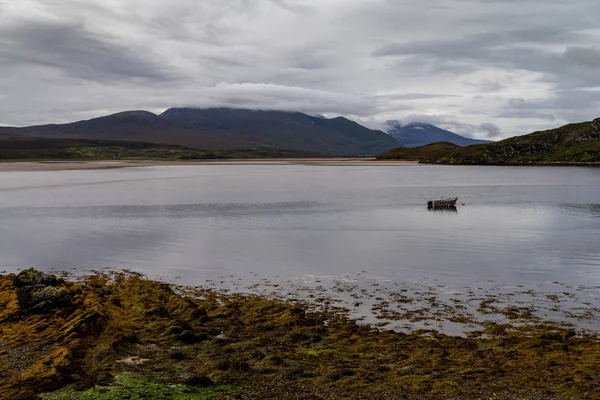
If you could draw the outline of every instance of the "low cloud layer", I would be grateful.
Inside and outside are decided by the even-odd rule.
[[[244,107],[256,109],[301,110],[308,113],[319,114],[350,114],[363,117],[369,117],[378,111],[370,100],[343,94],[298,87],[259,83],[252,83],[230,84],[222,83],[213,87],[184,92],[182,98],[173,105],[196,107],[208,107],[216,105],[228,107]]]
[[[209,0],[179,0],[167,3],[156,0],[64,0],[56,2],[38,0],[0,1],[0,125],[18,125],[71,121],[129,109],[160,111],[172,106],[221,106],[296,110],[329,116],[343,114],[369,126],[380,127],[388,120],[434,123],[467,136],[495,139],[600,117],[600,31],[597,27],[600,4],[595,0],[573,0],[567,3],[536,0],[433,0],[423,3],[401,0]]]

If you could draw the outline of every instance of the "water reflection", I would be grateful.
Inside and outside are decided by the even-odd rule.
[[[108,266],[138,270],[156,276],[182,276],[190,285],[226,274],[237,276],[253,271],[265,276],[278,275],[291,278],[307,275],[357,274],[364,270],[383,279],[409,281],[424,277],[458,285],[477,285],[477,281],[493,280],[511,285],[535,282],[600,283],[600,173],[578,168],[378,167],[232,166],[204,166],[40,173],[0,174],[0,268],[11,270],[23,267],[96,269]],[[425,210],[426,201],[446,193],[456,193],[467,205],[452,209]]]
[[[581,214],[594,218],[600,218],[600,204],[562,204],[561,207],[570,212]]]
[[[39,218],[98,218],[127,219],[168,218],[199,218],[212,215],[223,216],[236,215],[240,216],[258,214],[293,213],[305,213],[309,210],[317,212],[319,203],[307,201],[296,201],[296,202],[252,203],[221,203],[187,204],[145,205],[126,205],[47,207],[10,207],[0,208],[0,217]]]
[[[446,214],[457,214],[458,212],[457,208],[458,207],[455,206],[451,207],[436,207],[438,208],[429,207],[426,209],[430,212],[442,214],[448,213]]]

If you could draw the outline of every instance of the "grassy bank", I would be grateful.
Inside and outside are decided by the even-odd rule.
[[[0,399],[31,399],[41,394],[43,399],[208,399],[235,398],[328,399],[332,398],[387,399],[600,399],[600,342],[598,337],[548,323],[539,322],[517,326],[489,323],[486,328],[463,338],[424,332],[405,334],[358,325],[339,313],[309,311],[301,305],[256,296],[219,294],[207,289],[195,288],[180,292],[163,283],[147,280],[135,274],[96,275],[77,282],[64,280],[29,270],[16,275],[0,276]]]

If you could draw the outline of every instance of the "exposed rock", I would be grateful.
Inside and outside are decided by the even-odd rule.
[[[28,269],[20,272],[13,280],[13,284],[17,287],[21,287],[35,285],[56,286],[65,282],[61,279],[53,275],[49,275],[37,270],[33,269]]]
[[[169,354],[169,356],[170,358],[175,360],[180,361],[184,360],[188,358],[187,354],[181,351],[174,351]]]
[[[173,324],[170,329],[170,333],[172,334],[179,335],[183,332],[186,331],[191,331],[192,329],[189,323],[182,321],[176,320]]]
[[[193,344],[207,339],[207,335],[206,334],[202,334],[198,335],[191,331],[187,330],[186,330],[177,336],[177,339],[183,343],[188,344]]]
[[[22,272],[13,279],[13,283],[17,288],[17,294],[21,314],[29,314],[42,313],[69,305],[72,298],[71,294],[66,288],[57,286],[64,284],[64,281],[52,275],[48,275],[42,272],[31,269]]]
[[[210,318],[209,318],[206,310],[202,308],[197,308],[193,311],[192,316],[192,318],[201,323],[205,323],[210,321]]]

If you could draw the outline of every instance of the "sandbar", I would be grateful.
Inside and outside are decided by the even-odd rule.
[[[387,160],[377,160],[373,158],[281,158],[277,159],[219,159],[197,160],[119,160],[97,161],[49,161],[27,162],[6,162],[0,163],[0,172],[19,171],[48,171],[71,170],[110,169],[116,168],[139,167],[172,166],[207,165],[296,165],[319,166],[406,166],[418,165],[417,161]]]

